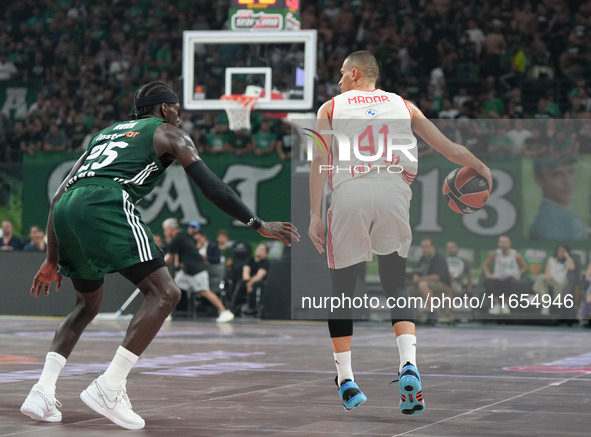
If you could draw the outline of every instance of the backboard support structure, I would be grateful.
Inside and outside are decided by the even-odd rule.
[[[252,32],[216,31],[184,31],[183,36],[183,106],[186,110],[209,111],[224,111],[221,95],[244,94],[248,85],[262,87],[263,91],[253,109],[259,111],[303,112],[312,110],[314,105],[314,83],[316,72],[316,43],[317,39],[315,30],[303,31],[274,31]]]

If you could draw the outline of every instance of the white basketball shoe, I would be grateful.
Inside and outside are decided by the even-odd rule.
[[[61,403],[55,398],[55,395],[47,395],[39,384],[35,384],[32,389],[19,410],[24,414],[35,420],[49,422],[60,422],[62,419],[62,413],[57,409],[62,407]]]
[[[116,424],[127,429],[142,429],[145,425],[145,421],[137,414],[132,410],[132,406],[126,392],[125,383],[115,390],[106,388],[103,375],[101,375],[89,385],[89,387],[80,394],[80,398],[85,404],[96,412],[104,416]]]

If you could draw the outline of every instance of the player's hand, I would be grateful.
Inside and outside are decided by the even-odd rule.
[[[288,246],[292,246],[290,240],[293,241],[299,242],[300,236],[296,227],[292,224],[288,222],[268,222],[262,221],[261,227],[257,230],[259,233],[261,235],[268,238],[274,238],[278,239],[284,243]]]
[[[312,216],[311,219],[308,232],[309,237],[319,254],[323,254],[325,251],[323,245],[325,242],[325,229],[324,224],[322,220],[319,216]]]
[[[35,276],[30,292],[30,294],[38,298],[43,287],[45,296],[49,296],[49,288],[52,282],[56,280],[56,292],[58,292],[61,286],[62,279],[62,275],[58,274],[58,266],[45,260]]]
[[[474,169],[487,181],[489,189],[490,190],[492,190],[493,185],[493,181],[490,169],[485,165],[484,165],[479,169]]]

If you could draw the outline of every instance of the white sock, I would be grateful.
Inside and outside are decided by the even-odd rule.
[[[342,381],[346,379],[354,380],[351,364],[351,351],[346,351],[348,352],[333,353],[338,374],[338,378],[339,388]]]
[[[47,352],[46,358],[44,366],[38,383],[42,388],[46,395],[55,395],[56,383],[60,373],[67,361],[65,357],[55,352]]]
[[[125,381],[131,369],[137,361],[139,357],[121,346],[120,345],[112,361],[103,376],[107,388],[114,389],[119,388]]]
[[[400,372],[405,364],[409,362],[416,366],[416,336],[411,334],[403,334],[396,337],[397,344],[398,344],[400,360],[399,371]]]

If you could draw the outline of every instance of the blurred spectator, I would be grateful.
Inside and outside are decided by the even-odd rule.
[[[15,122],[12,130],[8,133],[7,138],[7,142],[8,150],[7,150],[9,162],[21,162],[22,153],[21,144],[26,143],[27,133],[24,123],[20,121]]]
[[[199,253],[205,252],[205,258],[208,264],[221,264],[221,250],[217,242],[217,240],[212,242],[209,241],[207,236],[201,231],[202,236],[199,241],[201,241],[202,248]],[[198,245],[199,248],[199,242]]]
[[[579,38],[575,32],[571,32],[568,36],[567,48],[560,54],[559,62],[561,73],[569,79],[574,80],[581,78],[587,71],[587,66],[591,60],[591,57],[588,48],[588,42]]]
[[[277,138],[275,134],[271,130],[271,126],[269,120],[264,119],[261,124],[258,132],[252,136],[255,144],[254,153],[258,156],[274,152],[277,147]]]
[[[512,154],[513,144],[511,139],[507,137],[507,124],[503,121],[495,123],[496,132],[495,135],[491,136],[489,140],[488,150],[489,158],[492,160],[505,160]]]
[[[461,87],[458,94],[456,94],[453,98],[453,104],[456,109],[461,110],[465,103],[469,102],[472,100],[472,96],[470,96],[466,87]]]
[[[507,100],[507,106],[511,106],[512,104],[515,117],[518,118],[523,117],[524,113],[524,105],[522,97],[522,93],[520,88],[515,87],[511,89],[507,96],[506,94]]]
[[[43,146],[42,126],[42,122],[39,118],[35,118],[31,122],[27,124],[27,132],[20,144],[20,150],[25,153],[32,157],[34,156],[37,151],[42,150]]]
[[[13,235],[13,226],[12,222],[8,220],[4,220],[2,223],[2,236],[0,240],[0,251],[5,251],[22,250],[23,242],[20,238]]]
[[[536,183],[541,187],[543,197],[535,220],[530,230],[530,235],[532,239],[569,241],[574,240],[580,241],[589,239],[587,227],[581,219],[570,207],[576,186],[576,166],[577,158],[573,156],[567,156],[557,161],[551,155],[543,155],[535,158],[534,163],[534,174]]]
[[[200,229],[192,235],[196,242],[196,246],[198,250],[200,255],[207,261],[208,254],[209,242],[207,235]]]
[[[229,138],[230,136],[227,132],[225,126],[218,122],[216,122],[213,129],[213,133],[208,136],[206,140],[207,148],[207,152],[213,154],[228,152],[232,151],[232,148],[229,143]]]
[[[168,248],[170,256],[167,259],[167,263],[174,263],[179,269],[175,276],[174,280],[180,289],[188,293],[197,293],[202,297],[208,300],[219,312],[219,317],[215,320],[220,323],[226,323],[234,319],[234,315],[228,311],[217,295],[211,291],[209,284],[209,277],[206,265],[204,261],[199,255],[190,235],[184,232],[180,231],[178,221],[172,217],[163,221],[162,225],[164,234],[168,242]]]
[[[220,262],[226,266],[231,267],[233,263],[234,259],[234,252],[232,248],[229,244],[229,237],[228,232],[224,229],[220,229],[217,234],[217,245],[219,249],[220,253]]]
[[[487,76],[490,75],[496,77],[500,77],[506,70],[502,67],[501,58],[507,47],[506,41],[501,29],[502,25],[498,20],[494,20],[491,24],[491,31],[486,35],[482,44],[482,49],[484,56],[484,71]]]
[[[188,231],[187,231],[192,237],[195,241],[197,244],[197,236],[201,231],[201,227],[198,221],[192,221],[188,223]]]
[[[49,131],[45,136],[44,141],[43,150],[47,152],[53,152],[64,151],[67,149],[68,141],[66,136],[63,130],[54,121],[50,124]]]
[[[478,26],[478,22],[474,19],[470,19],[468,22],[468,28],[464,31],[467,35],[470,42],[474,44],[477,56],[480,56],[482,50],[482,46],[484,43],[486,38],[482,30]]]
[[[245,129],[241,129],[230,135],[229,140],[230,147],[233,152],[239,157],[252,152],[254,148],[253,138],[249,130]]]
[[[577,143],[574,137],[574,133],[568,133],[563,129],[558,129],[555,137],[550,139],[549,144],[549,148],[548,152],[557,160],[563,157],[570,155],[576,155],[578,151]]]
[[[270,268],[270,264],[268,258],[268,248],[266,244],[260,243],[255,250],[255,254],[247,262],[242,271],[242,280],[238,285],[235,291],[234,302],[235,308],[234,313],[252,314],[257,312],[257,307],[260,303],[261,293]],[[242,305],[245,300],[246,302]]]
[[[291,126],[287,121],[283,121],[280,126],[279,137],[277,141],[277,151],[279,156],[281,160],[292,159],[292,141],[294,140],[294,136],[291,132]]]
[[[558,116],[560,111],[556,111],[555,105],[551,105],[547,98],[542,96],[538,100],[537,108],[533,118],[540,119],[545,119]]]
[[[482,103],[484,108],[486,112],[487,117],[494,118],[498,118],[503,114],[505,110],[504,105],[502,101],[496,94],[495,90],[490,90],[482,96]]]
[[[511,140],[512,146],[511,155],[516,156],[521,156],[523,148],[524,142],[532,136],[532,132],[524,127],[525,123],[523,119],[517,119],[513,121],[513,128],[506,132],[505,136]]]
[[[416,272],[413,276],[412,284],[408,288],[409,296],[421,296],[429,307],[431,306],[431,299],[435,296],[442,297],[442,295],[451,295],[451,287],[450,271],[446,260],[441,254],[437,253],[435,246],[430,238],[422,238],[421,245],[422,254]],[[436,316],[430,312],[429,319],[433,320]]]
[[[0,81],[8,80],[16,76],[18,72],[17,68],[13,62],[7,59],[6,54],[2,51],[0,51]]]
[[[159,248],[163,251],[163,252],[165,255],[168,251],[167,243],[163,240],[161,235],[157,234],[154,234],[154,238],[155,242]]]
[[[456,119],[460,115],[460,111],[453,107],[449,99],[445,99],[443,102],[443,106],[442,110],[439,114],[439,118],[444,119]]]
[[[558,296],[561,296],[567,283],[567,272],[575,270],[576,265],[570,255],[570,248],[565,244],[559,244],[556,249],[555,254],[548,259],[544,273],[537,276],[533,285],[533,291],[541,297],[549,293],[553,299]],[[541,311],[542,315],[550,315],[550,305],[543,305]]]
[[[538,156],[547,154],[548,150],[548,143],[546,139],[542,134],[539,127],[535,126],[531,129],[531,136],[524,141],[522,148],[522,155],[528,157],[534,158]]]
[[[84,140],[88,132],[84,125],[82,117],[80,114],[76,114],[74,120],[72,124],[67,125],[66,129],[66,133],[68,140],[68,150],[76,153],[81,152],[83,149]]]
[[[44,231],[37,226],[31,226],[29,234],[29,240],[23,244],[23,250],[28,251],[38,251],[45,252],[47,249],[47,245],[45,239],[45,235]]]
[[[181,114],[180,118],[179,127],[187,133],[190,134],[192,133],[194,126],[194,124],[189,115],[186,111],[182,111]]]
[[[483,268],[486,279],[484,283],[484,287],[486,294],[494,296],[494,306],[487,311],[490,315],[509,314],[511,312],[507,304],[501,307],[499,296],[506,296],[505,303],[513,291],[514,281],[519,280],[527,269],[527,264],[522,256],[516,250],[511,248],[511,239],[506,235],[501,235],[498,239],[498,248],[489,255],[483,264]],[[490,270],[494,262],[494,271]]]
[[[454,295],[459,296],[466,294],[470,294],[473,286],[473,280],[469,262],[458,255],[459,248],[455,241],[448,241],[446,244],[447,255],[446,260],[450,274],[450,284]]]
[[[334,22],[340,11],[340,9],[336,4],[335,0],[329,0],[327,6],[324,8],[323,13],[330,21],[332,23]]]
[[[207,145],[203,136],[203,132],[201,128],[197,127],[194,127],[191,132],[191,138],[193,141],[198,152],[198,153],[202,154],[206,152],[207,148]]]

